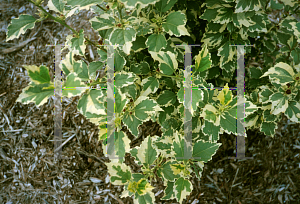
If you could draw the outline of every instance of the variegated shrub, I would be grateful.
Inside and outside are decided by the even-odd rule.
[[[36,22],[51,18],[72,30],[74,34],[67,37],[66,41],[68,52],[60,66],[66,76],[63,87],[82,87],[86,89],[63,90],[62,95],[68,97],[79,96],[78,109],[84,116],[99,127],[99,140],[107,139],[107,91],[88,89],[97,84],[105,84],[106,78],[97,79],[95,73],[107,65],[107,47],[96,44],[84,36],[84,30],[76,31],[65,23],[65,19],[83,9],[89,9],[97,15],[90,20],[92,28],[99,33],[102,42],[106,45],[122,45],[114,50],[115,87],[115,156],[124,157],[127,152],[135,158],[135,162],[142,167],[142,173],[133,173],[129,166],[124,164],[124,159],[107,163],[112,184],[125,186],[121,197],[134,196],[134,203],[155,203],[155,197],[152,191],[151,181],[161,176],[166,186],[162,200],[175,199],[180,203],[192,192],[193,186],[189,179],[192,171],[200,179],[204,163],[209,161],[221,145],[218,141],[220,133],[237,134],[236,124],[237,96],[228,88],[236,86],[235,75],[237,56],[236,47],[231,45],[255,45],[245,48],[246,75],[245,82],[245,124],[248,129],[257,128],[267,135],[274,136],[277,123],[285,114],[291,122],[300,123],[300,52],[299,45],[300,39],[299,2],[295,0],[217,0],[195,1],[183,0],[49,0],[47,7],[58,14],[54,17],[42,7],[40,0],[34,1],[28,0],[40,9],[39,20],[30,15],[22,15],[12,20],[7,33],[7,41],[17,38],[27,30],[34,28]],[[192,68],[192,87],[206,87],[192,90],[192,103],[190,111],[192,115],[192,160],[177,159],[184,155],[184,80],[184,48],[176,45],[191,45],[203,42],[202,48],[193,47],[194,58]],[[46,66],[24,65],[31,80],[29,86],[24,89],[17,101],[24,103],[33,102],[39,106],[45,103],[54,93],[54,86]],[[121,129],[123,123],[136,138],[139,134],[138,126],[150,119],[159,123],[163,132],[162,136],[146,137],[139,147],[130,148],[130,140]],[[88,63],[82,60],[75,60],[75,54],[85,58],[85,50],[88,43],[97,47],[101,60]],[[212,88],[216,86],[225,87],[219,91]],[[271,16],[275,12],[281,16]]]

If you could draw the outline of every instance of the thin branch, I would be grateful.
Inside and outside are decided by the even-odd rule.
[[[109,10],[104,8],[103,7],[97,4],[96,6],[106,12],[107,11]]]

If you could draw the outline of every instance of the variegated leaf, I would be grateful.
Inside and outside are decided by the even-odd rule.
[[[175,197],[174,186],[175,182],[167,181],[169,180],[164,180],[164,185],[168,186],[164,189],[164,197],[161,198],[161,200],[165,200],[174,199]]]
[[[128,8],[133,9],[137,7],[137,4],[139,4],[141,8],[144,8],[148,6],[148,5],[152,5],[156,3],[156,2],[160,0],[120,0],[123,4],[124,2],[125,7]]]
[[[165,12],[172,8],[173,6],[178,0],[161,0],[155,4],[156,9],[161,12]]]
[[[126,184],[131,181],[132,177],[131,175],[131,171],[130,167],[123,163],[108,162],[110,163],[105,163],[107,167],[108,171],[108,172],[110,175],[110,180],[113,185],[122,185]]]
[[[199,50],[199,54],[195,57],[195,72],[202,72],[210,68],[212,63],[211,60],[211,54],[208,52],[207,45],[204,45],[204,46],[200,52]]]
[[[275,93],[270,96],[270,100],[272,101],[272,106],[271,113],[275,115],[279,114],[280,113],[284,113],[288,107],[288,97],[282,93],[278,92],[280,93],[276,92],[278,93]]]
[[[85,30],[81,29],[78,37],[73,37],[72,35],[68,35],[66,38],[66,44],[70,46],[69,49],[71,51],[75,54],[80,55],[85,57],[85,53],[86,45],[84,41],[85,41],[84,36],[84,31]]]
[[[143,79],[141,85],[143,87],[143,91],[141,92],[141,96],[147,96],[151,93],[156,93],[159,87],[159,80],[158,82],[157,78],[150,76],[150,77]]]
[[[113,84],[117,87],[122,87],[127,86],[133,84],[136,79],[136,75],[135,74],[130,72],[126,72],[123,70],[120,71],[120,72],[115,75],[115,84]]]
[[[219,147],[222,143],[217,143],[207,142],[200,140],[197,142],[196,142],[193,148],[193,158],[200,157],[200,159],[196,159],[197,161],[201,161],[206,162],[206,163],[212,159],[212,157],[216,152]]]
[[[165,180],[166,178],[166,180],[174,182],[176,178],[179,178],[179,174],[174,174],[174,170],[173,172],[174,167],[172,165],[178,164],[177,163],[177,162],[173,160],[174,161],[169,161],[163,164],[158,170],[158,175],[162,175]]]
[[[70,73],[67,77],[65,82],[64,83],[62,93],[63,96],[71,97],[80,95],[81,94],[88,88],[84,82],[78,77],[76,73]]]
[[[250,11],[258,11],[261,7],[260,1],[258,0],[251,0],[247,1],[241,0],[237,0],[236,3],[235,9],[235,13],[240,13]]]
[[[80,7],[80,10],[87,9],[85,10],[89,10],[91,6],[99,4],[103,3],[102,2],[102,0],[83,0],[85,1],[79,0],[67,0],[67,4],[74,7],[75,6]]]
[[[167,43],[166,39],[164,35],[160,33],[161,34],[156,34],[154,33],[150,35],[147,39],[145,43],[148,48],[149,51],[155,52],[159,52],[161,49],[166,48],[167,44]]]
[[[175,54],[169,51],[165,52],[161,51],[157,52],[153,52],[149,51],[153,59],[159,61],[160,64],[159,65],[160,72],[167,75],[172,75],[178,67],[178,65]]]
[[[288,107],[285,112],[285,114],[291,121],[296,122],[300,122],[300,103],[295,101],[289,101]]]
[[[137,155],[136,155],[139,161],[147,168],[149,168],[153,163],[156,159],[158,155],[156,149],[153,148],[153,144],[152,140],[150,136],[149,136],[141,143],[140,147],[136,148],[138,149]]]
[[[23,65],[23,66],[27,71],[29,78],[30,76],[31,83],[37,84],[50,84],[50,79],[49,70],[46,66],[42,65],[39,67],[35,65]]]
[[[222,46],[220,46],[218,50],[218,54],[217,55],[221,57],[220,60],[221,65],[223,65],[229,62],[230,61],[232,61],[234,56],[236,52],[236,48],[233,46],[228,46],[232,44],[230,41],[225,42]]]
[[[188,180],[181,177],[176,181],[173,190],[174,188],[175,197],[177,201],[181,204],[182,204],[183,199],[184,199],[192,192],[193,188],[193,187],[192,183]]]
[[[168,33],[170,35],[174,35],[177,37],[184,35],[191,36],[185,27],[186,21],[186,17],[184,13],[179,11],[175,11],[177,12],[170,12],[166,18],[166,20],[162,23],[162,27],[164,31]]]
[[[77,107],[81,114],[82,114],[93,123],[98,124],[99,121],[100,123],[101,117],[107,117],[106,114],[106,109],[102,100],[106,97],[103,92],[105,91],[101,90],[89,90],[87,93],[82,96],[78,102],[78,103]]]
[[[30,85],[23,89],[16,102],[20,102],[24,104],[27,104],[32,102],[36,104],[38,106],[40,106],[46,103],[49,97],[54,95],[54,86],[52,82],[51,83],[35,84]]]
[[[272,81],[279,84],[283,85],[289,82],[293,82],[293,77],[295,74],[292,67],[286,63],[280,62],[273,67],[272,67],[259,78],[261,78],[267,76],[269,76]]]
[[[63,14],[64,9],[65,5],[65,0],[49,0],[47,5],[50,10]]]
[[[106,13],[105,13],[91,19],[90,22],[92,27],[97,31],[106,30],[112,28],[114,28],[115,23],[116,23],[114,18],[112,14]]]
[[[10,40],[12,40],[16,38],[19,38],[20,35],[25,33],[28,29],[30,29],[34,28],[35,24],[35,23],[37,20],[37,19],[30,15],[24,14],[22,14],[17,18],[12,19],[7,29],[6,38],[6,42]]]
[[[176,101],[176,94],[174,92],[167,90],[163,90],[165,91],[162,91],[160,95],[159,95],[157,99],[157,103],[161,106],[168,106],[173,105]]]

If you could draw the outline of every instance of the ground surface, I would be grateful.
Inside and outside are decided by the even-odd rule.
[[[78,98],[73,99],[63,98],[63,140],[73,137],[62,147],[62,155],[71,158],[67,160],[51,160],[46,157],[53,157],[53,99],[49,99],[47,103],[38,108],[32,104],[25,105],[15,101],[23,88],[27,86],[29,80],[22,65],[46,65],[53,70],[54,47],[46,47],[45,44],[64,43],[65,37],[71,33],[59,25],[50,21],[37,24],[35,29],[28,31],[18,39],[5,43],[5,34],[7,26],[13,16],[17,17],[22,13],[33,14],[37,12],[30,4],[20,0],[0,1],[0,145],[0,203],[129,203],[134,203],[130,197],[119,199],[122,190],[122,186],[114,186],[109,183],[107,169],[104,163],[101,145],[97,138],[98,132],[97,127],[85,119],[76,109]],[[225,159],[229,156],[234,156],[235,136],[224,134],[219,138],[222,145],[213,159],[206,164],[200,182],[192,173],[193,193],[182,203],[300,203],[300,127],[285,119],[280,123],[274,138],[255,132],[248,131],[246,141],[246,156],[254,156],[252,160],[237,161]],[[145,136],[161,134],[159,125],[150,121],[142,125],[142,134],[140,138],[131,144],[138,146]],[[69,20],[69,24],[77,29],[88,25],[85,20],[91,17],[89,13],[83,12],[79,18]],[[175,200],[165,201],[158,201],[163,195],[162,182],[152,183],[155,187],[156,203],[176,203]],[[126,164],[131,166],[133,170],[138,171],[131,157],[127,155]],[[91,31],[90,38],[94,40],[99,40]],[[21,43],[29,39],[34,39],[21,47]],[[134,137],[124,130],[132,140]],[[53,71],[50,72],[53,80]]]

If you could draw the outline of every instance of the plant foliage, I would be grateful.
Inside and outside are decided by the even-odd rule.
[[[64,19],[83,9],[89,9],[97,15],[89,21],[93,29],[98,32],[101,39],[105,45],[121,45],[114,50],[115,87],[115,156],[124,157],[127,152],[134,157],[137,164],[142,166],[142,173],[133,173],[129,166],[123,163],[124,159],[107,163],[112,184],[125,186],[121,197],[134,196],[134,203],[144,204],[156,202],[151,181],[160,177],[166,186],[162,200],[175,199],[180,203],[192,192],[193,186],[189,179],[193,171],[199,180],[205,163],[211,160],[222,143],[217,143],[220,133],[237,134],[237,125],[240,121],[236,119],[237,97],[229,87],[236,87],[235,72],[237,65],[237,48],[229,45],[253,45],[253,47],[245,47],[246,74],[245,81],[245,128],[256,128],[268,135],[274,136],[277,123],[284,113],[291,122],[300,123],[300,23],[297,17],[299,2],[295,0],[248,0],[208,0],[204,1],[182,0],[89,0],[85,1],[73,0],[49,0],[48,7],[57,14],[56,18],[42,9],[39,1],[30,1],[40,9],[40,19],[24,14],[12,20],[8,28],[7,41],[17,38],[34,27],[35,23],[49,17],[66,26]],[[63,90],[62,95],[68,97],[79,96],[78,109],[84,116],[99,127],[99,140],[107,139],[107,90],[90,90],[91,85],[105,83],[106,78],[96,79],[95,73],[107,64],[107,47],[98,45],[85,38],[84,30],[77,31],[71,28],[74,34],[67,37],[68,53],[60,65],[66,77],[62,87],[83,87],[87,89]],[[190,113],[192,117],[192,160],[177,159],[184,156],[184,78],[184,48],[176,45],[191,45],[202,43],[201,48],[193,47],[192,72],[192,87],[206,87],[202,89],[193,89]],[[47,66],[24,65],[31,81],[18,98],[18,102],[27,103],[33,102],[39,106],[44,104],[53,93],[54,87]],[[138,147],[130,148],[130,140],[121,129],[121,121],[136,138],[139,133],[139,126],[150,119],[159,123],[163,132],[162,136],[147,137]],[[88,63],[82,60],[75,60],[75,55],[85,57],[85,50],[88,43],[97,47],[101,60]],[[281,11],[280,21],[276,21],[268,16],[275,11]],[[217,86],[225,88],[221,90],[212,89]]]

